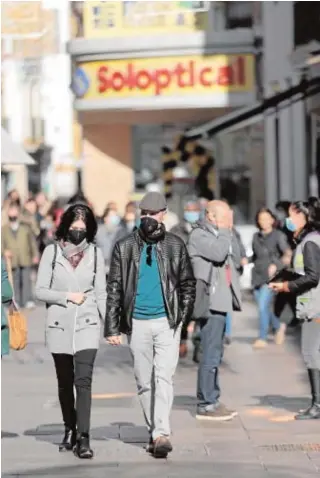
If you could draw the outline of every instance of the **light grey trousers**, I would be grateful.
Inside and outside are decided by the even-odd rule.
[[[133,319],[132,335],[128,338],[134,362],[134,372],[137,384],[138,394],[148,429],[154,440],[161,436],[169,436],[171,433],[170,422],[170,414],[174,398],[173,389],[173,378],[177,365],[179,357],[179,348],[181,332],[181,326],[175,331],[170,329],[167,318],[159,318],[161,319],[137,320]]]
[[[302,325],[301,346],[303,358],[307,368],[310,369],[320,369],[320,323],[314,320],[312,321],[305,321]]]

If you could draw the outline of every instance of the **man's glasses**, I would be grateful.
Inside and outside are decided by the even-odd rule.
[[[146,260],[147,265],[150,266],[152,265],[152,245],[148,245],[146,251],[147,255]]]

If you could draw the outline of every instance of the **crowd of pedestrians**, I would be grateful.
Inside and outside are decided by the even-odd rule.
[[[157,458],[165,457],[172,451],[170,417],[173,400],[173,378],[179,358],[187,355],[188,336],[191,331],[194,346],[193,361],[199,364],[197,387],[197,420],[230,421],[238,414],[220,401],[219,369],[225,346],[231,346],[233,313],[242,309],[240,277],[246,265],[252,264],[252,292],[257,305],[257,337],[253,344],[254,349],[266,348],[270,332],[278,346],[283,344],[289,323],[302,323],[302,351],[310,382],[312,402],[308,409],[297,414],[296,419],[319,419],[320,414],[320,202],[317,198],[295,203],[283,202],[276,204],[275,212],[263,207],[256,214],[257,230],[252,239],[252,256],[248,255],[235,225],[232,207],[224,200],[194,200],[186,202],[183,217],[179,223],[170,213],[164,196],[156,192],[147,193],[139,204],[129,202],[122,217],[115,202],[109,202],[100,218],[96,217],[91,206],[83,195],[76,195],[65,205],[50,202],[43,193],[32,196],[23,204],[16,191],[12,191],[4,202],[2,212],[2,256],[12,269],[14,298],[20,307],[34,307],[34,297],[30,285],[33,272],[37,270],[35,297],[47,305],[46,340],[55,364],[59,399],[66,431],[59,450],[73,450],[79,458],[92,458],[93,454],[90,444],[91,385],[95,359],[99,344],[101,322],[106,343],[115,346],[121,344],[123,333],[127,336],[132,356],[138,394],[150,437],[147,450]],[[11,301],[9,288],[2,302]],[[2,265],[2,281],[6,280],[6,268]]]

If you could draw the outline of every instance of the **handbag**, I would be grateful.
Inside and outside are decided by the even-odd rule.
[[[194,306],[193,319],[198,320],[207,317],[209,312],[210,306],[210,290],[212,279],[214,267],[212,264],[209,277],[209,281],[208,283],[201,279],[196,279],[196,298]]]
[[[25,316],[19,310],[14,300],[13,300],[8,310],[9,341],[10,347],[14,350],[22,350],[26,347],[27,343],[27,321]],[[6,262],[9,282],[10,282],[14,292],[12,273],[12,267],[11,260],[7,258]]]

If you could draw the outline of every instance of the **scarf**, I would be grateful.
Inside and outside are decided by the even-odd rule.
[[[62,255],[68,260],[74,269],[77,267],[84,255],[85,251],[89,248],[90,244],[84,239],[79,245],[75,245],[71,243],[62,241],[60,242],[60,246],[62,251]]]
[[[138,231],[140,238],[146,243],[150,245],[155,244],[160,241],[164,239],[166,230],[164,225],[162,222],[155,231],[152,234],[146,235],[139,227]]]

